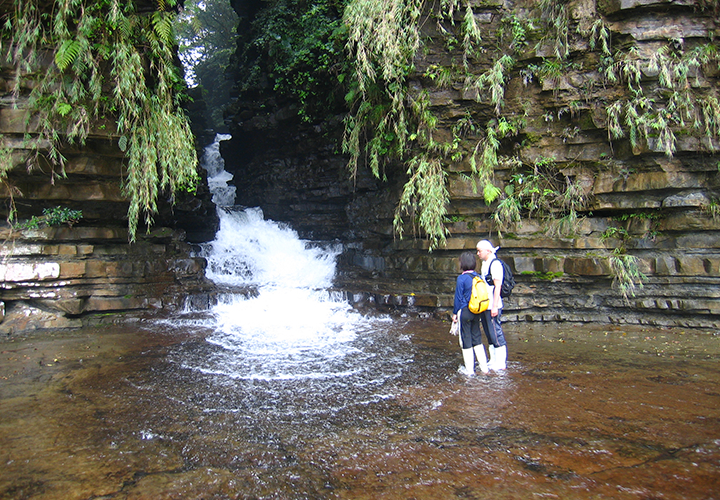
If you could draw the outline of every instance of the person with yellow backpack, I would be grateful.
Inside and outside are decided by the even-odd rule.
[[[503,307],[502,294],[510,294],[514,285],[512,273],[505,263],[496,257],[496,253],[499,247],[494,247],[490,241],[482,240],[477,243],[477,254],[481,260],[481,277],[486,280],[490,290],[490,304],[486,311],[480,314],[480,318],[483,328],[488,339],[490,359],[488,365],[491,370],[498,371],[506,369],[507,347],[501,324],[501,319]]]
[[[475,255],[471,252],[467,251],[460,255],[459,262],[462,273],[457,277],[452,318],[453,324],[451,331],[459,331],[459,342],[462,350],[464,365],[460,367],[460,372],[468,376],[475,375],[475,358],[476,356],[482,373],[489,373],[486,353],[482,341],[482,333],[480,329],[480,320],[482,312],[488,307],[489,302],[488,289],[487,285],[480,275],[475,271],[477,264]]]

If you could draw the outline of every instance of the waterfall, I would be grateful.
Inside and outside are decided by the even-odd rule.
[[[220,142],[231,138],[230,134],[216,134],[215,141],[206,147],[200,160],[202,167],[208,172],[208,182],[209,188],[213,196],[212,201],[219,207],[229,207],[234,204],[236,188],[226,184],[234,177],[224,169],[224,161],[219,151]]]
[[[260,208],[233,207],[227,182],[232,177],[226,173],[216,143],[225,136],[219,136],[215,144],[207,149],[204,159],[213,163],[207,167],[214,199],[219,206],[220,227],[215,240],[201,245],[200,255],[208,261],[206,276],[226,290],[211,311],[211,319],[204,324],[213,332],[205,339],[217,348],[193,368],[208,373],[243,379],[295,379],[344,377],[366,371],[369,366],[364,360],[375,355],[367,353],[355,342],[361,334],[370,338],[369,330],[378,330],[377,324],[390,321],[386,318],[367,318],[353,309],[340,293],[330,291],[335,273],[336,259],[342,249],[340,244],[303,241],[290,227],[264,218]]]
[[[301,240],[295,231],[278,223],[264,219],[262,211],[258,208],[222,208],[218,211],[220,219],[220,228],[214,241],[204,245],[202,255],[208,262],[207,276],[216,283],[237,286],[253,286],[267,290],[279,288],[285,289],[321,289],[330,287],[335,273],[335,259],[341,250],[341,246],[336,244],[313,244]]]

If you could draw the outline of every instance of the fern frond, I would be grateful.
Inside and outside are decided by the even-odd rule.
[[[127,17],[121,17],[118,27],[123,40],[127,40],[131,39],[133,32],[134,24],[131,18]]]
[[[60,70],[63,71],[71,65],[78,57],[82,48],[82,44],[76,39],[64,41],[58,48],[55,55],[55,63]]]
[[[171,16],[164,12],[154,12],[152,18],[153,30],[160,41],[162,41],[165,45],[172,46],[174,43],[174,36]]]

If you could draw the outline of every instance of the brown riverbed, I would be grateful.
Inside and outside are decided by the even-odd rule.
[[[203,328],[148,324],[4,337],[0,344],[0,498],[5,499],[469,499],[720,499],[720,339],[719,332],[615,326],[507,324],[509,364],[507,372],[468,379],[456,372],[462,358],[447,325],[436,321],[398,320],[373,333],[371,346],[359,348],[375,366],[362,376],[351,373],[333,382],[221,376],[193,367],[216,355],[205,339],[209,332]]]

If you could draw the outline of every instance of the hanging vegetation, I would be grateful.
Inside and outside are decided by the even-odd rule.
[[[671,39],[652,54],[640,54],[635,44],[612,44],[611,30],[598,12],[596,21],[587,27],[571,17],[569,0],[541,0],[520,19],[517,12],[497,10],[502,16],[495,47],[485,44],[481,57],[475,49],[483,36],[470,3],[459,0],[443,0],[433,15],[429,4],[417,0],[378,2],[371,0],[350,0],[344,16],[350,35],[349,48],[356,62],[357,90],[351,94],[353,106],[347,121],[345,151],[350,154],[350,173],[357,171],[359,159],[364,157],[375,175],[382,175],[381,166],[394,158],[406,162],[408,180],[398,206],[394,229],[402,236],[403,216],[431,240],[431,249],[444,244],[449,196],[443,185],[449,164],[468,160],[473,175],[464,177],[482,191],[485,202],[493,207],[493,219],[501,231],[528,218],[537,218],[553,236],[574,236],[588,206],[590,193],[571,176],[569,167],[541,157],[531,164],[523,164],[517,151],[502,156],[504,139],[520,146],[534,140],[526,127],[527,111],[519,100],[506,110],[505,93],[509,80],[520,77],[526,87],[536,80],[551,88],[557,102],[562,81],[572,72],[600,73],[604,81],[588,84],[614,90],[584,101],[574,101],[545,112],[545,121],[578,117],[583,110],[606,109],[609,144],[625,139],[636,150],[643,148],[670,156],[676,153],[678,134],[698,137],[709,152],[714,152],[720,139],[720,103],[717,88],[706,84],[705,73],[715,74],[720,66],[720,53],[716,39],[685,46],[682,40]],[[453,131],[452,143],[438,144],[432,135],[439,125],[430,106],[422,107],[422,114],[414,113],[414,103],[427,100],[433,85],[439,89],[461,86],[466,93],[474,93],[480,105],[489,106],[494,115],[484,126],[476,122],[480,113],[468,111],[454,123],[441,124]],[[430,65],[423,76],[430,85],[409,89],[408,80],[416,77],[412,63],[424,40],[417,34],[422,23],[435,22],[449,52],[461,45],[462,61],[451,66]],[[609,266],[624,297],[632,295],[643,276],[637,269],[637,262],[623,245],[609,253]],[[572,45],[585,44],[598,56],[573,62]],[[493,174],[500,164],[511,168],[510,180],[501,190]],[[578,134],[580,127],[567,126],[561,134],[566,140]],[[717,2],[698,2],[698,10],[717,9]],[[535,39],[535,58],[527,58],[527,46]],[[488,68],[478,74],[477,67]]]
[[[385,178],[383,167],[389,161],[404,161],[408,178],[395,213],[394,224],[395,232],[402,237],[406,218],[410,220],[417,233],[424,234],[430,241],[430,250],[445,244],[447,232],[445,221],[449,200],[443,163],[458,145],[437,142],[433,134],[437,126],[437,118],[431,113],[426,93],[410,92],[406,80],[414,69],[413,60],[420,47],[420,20],[426,3],[421,0],[392,0],[388,3],[374,0],[350,0],[345,10],[344,21],[348,30],[348,49],[353,57],[355,68],[355,79],[346,98],[352,109],[347,117],[343,149],[350,157],[348,165],[351,176],[356,175],[360,158],[363,157],[375,176]],[[468,3],[465,7],[468,14],[463,21],[465,54],[471,54],[481,37]],[[442,2],[441,10],[451,16],[459,1]]]
[[[53,177],[64,175],[62,150],[63,144],[84,143],[93,128],[108,120],[115,124],[119,146],[127,155],[127,170],[123,187],[129,200],[128,221],[130,237],[134,241],[140,218],[151,226],[160,193],[165,192],[172,198],[178,190],[194,190],[198,180],[196,151],[188,120],[180,106],[185,84],[175,64],[175,40],[172,24],[176,0],[158,0],[154,9],[140,12],[132,0],[66,0],[51,2],[35,0],[14,0],[14,10],[4,20],[2,55],[16,70],[12,93],[19,106],[27,96],[27,143],[36,150],[36,157],[29,164],[36,163],[40,154],[50,162]],[[4,163],[0,176],[7,173]]]

